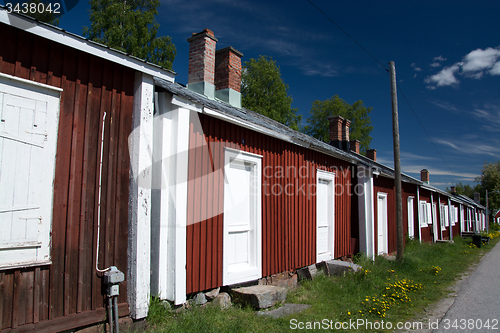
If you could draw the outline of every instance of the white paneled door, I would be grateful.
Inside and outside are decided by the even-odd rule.
[[[387,202],[387,193],[378,193],[377,198],[377,215],[378,225],[377,223],[378,231],[378,254],[383,254],[388,252],[388,235]]]
[[[316,215],[317,227],[317,262],[333,259],[334,257],[334,180],[335,174],[317,169],[317,186],[316,193],[317,211]]]
[[[223,285],[229,285],[254,280],[260,278],[262,274],[261,253],[261,188],[262,184],[261,177],[261,157],[253,154],[226,148],[225,153],[224,181],[224,213],[223,268]]]

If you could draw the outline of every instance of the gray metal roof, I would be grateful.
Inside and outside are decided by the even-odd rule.
[[[194,103],[203,105],[211,109],[219,111],[225,115],[257,125],[275,132],[289,137],[297,141],[302,145],[324,153],[350,162],[354,164],[361,164],[373,169],[379,170],[384,176],[394,177],[394,170],[391,168],[374,161],[364,156],[351,151],[347,152],[303,133],[294,130],[278,122],[260,114],[245,108],[237,108],[219,100],[212,100],[177,83],[169,82],[159,78],[153,78],[156,85],[174,94],[184,98]],[[403,181],[415,184],[422,184],[419,180],[404,174],[402,174]]]

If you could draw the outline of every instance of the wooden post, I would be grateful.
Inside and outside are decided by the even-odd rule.
[[[397,91],[396,80],[395,65],[393,61],[388,63],[390,67],[391,87],[392,117],[393,125],[393,136],[394,154],[395,176],[396,203],[397,241],[397,260],[401,260],[403,258],[404,246],[403,223],[402,212],[402,193],[401,174],[400,151],[399,131],[398,116]]]

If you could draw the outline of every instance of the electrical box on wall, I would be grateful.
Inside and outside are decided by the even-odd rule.
[[[124,281],[124,273],[118,270],[116,266],[111,266],[109,271],[105,271],[103,278],[103,283],[106,285],[107,289],[107,296],[109,297],[118,296],[119,294],[119,284]]]

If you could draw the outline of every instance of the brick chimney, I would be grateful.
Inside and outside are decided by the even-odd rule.
[[[215,97],[236,107],[241,108],[241,72],[242,68],[241,63],[241,58],[243,54],[231,47],[227,47],[220,50],[217,50],[215,54]]]
[[[480,204],[480,193],[475,192],[474,195],[474,202],[477,202],[475,203]]]
[[[429,171],[426,169],[424,169],[420,171],[421,175],[421,181],[427,184],[429,184],[430,183],[429,178]]]
[[[452,195],[456,195],[457,194],[456,190],[456,186],[450,186],[450,191]]]
[[[360,153],[360,141],[358,140],[351,140],[350,143],[350,150],[358,154]]]
[[[209,98],[214,99],[215,95],[215,87],[214,83],[215,71],[215,52],[217,39],[214,37],[214,33],[210,29],[205,29],[199,33],[193,33],[191,37],[186,40],[190,43],[189,56],[189,64],[188,83],[187,88],[191,90],[207,96]]]
[[[349,135],[350,124],[350,120],[349,120],[337,115],[338,116],[332,116],[328,117],[329,122],[330,126],[329,137],[330,141],[330,145],[343,150],[348,151],[350,150]]]
[[[374,161],[376,161],[376,154],[377,150],[375,149],[368,149],[370,150],[366,150],[366,157]]]

